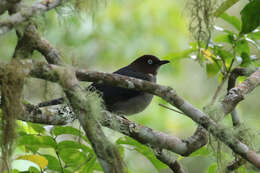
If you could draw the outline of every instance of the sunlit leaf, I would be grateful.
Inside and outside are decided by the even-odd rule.
[[[88,140],[84,134],[79,130],[73,127],[69,126],[54,126],[56,127],[52,128],[51,133],[55,135],[56,136],[57,136],[65,134],[70,134],[72,135],[77,136],[83,139],[87,142],[88,142]]]
[[[256,31],[258,32],[253,32],[248,34],[248,37],[254,39],[260,40],[260,31]]]
[[[42,126],[44,125],[33,123],[28,123],[28,126],[32,128],[34,128],[32,129],[39,133],[44,133],[45,131],[44,127]]]
[[[18,145],[22,145],[29,146],[29,147],[33,146],[41,148],[55,148],[56,146],[56,142],[52,137],[48,136],[43,136],[29,135],[25,135],[18,138]]]
[[[57,149],[60,150],[68,148],[80,149],[84,151],[86,154],[87,152],[90,153],[94,154],[92,149],[89,147],[88,147],[85,145],[78,142],[72,141],[61,141],[63,142],[59,142],[57,146]]]
[[[40,173],[40,172],[37,168],[33,167],[29,167],[28,173]]]
[[[219,16],[223,13],[228,9],[233,6],[233,5],[239,1],[240,0],[227,0],[225,1],[224,1],[216,11],[214,14],[214,16],[218,17]]]
[[[191,154],[190,157],[201,156],[207,156],[211,154],[211,153],[208,148],[204,146],[205,147],[203,147],[196,151]]]
[[[233,26],[239,31],[240,31],[241,27],[241,23],[239,19],[237,17],[228,15],[227,13],[223,13],[220,17],[227,22]]]
[[[220,70],[216,63],[207,63],[206,66],[206,70],[208,78],[209,77],[214,77],[217,73],[218,75],[218,73]]]
[[[173,60],[176,60],[184,58],[188,58],[191,53],[195,51],[195,49],[193,48],[189,48],[191,49],[187,49],[183,51],[179,52],[174,52],[166,55],[165,58]]]
[[[46,168],[47,164],[48,166],[48,161],[45,157],[38,155],[25,155],[17,157],[17,160],[27,160],[32,162],[36,164],[42,169]]]
[[[246,34],[252,31],[257,28],[260,24],[260,17],[259,13],[260,5],[260,0],[252,0],[242,9],[241,14],[242,24],[242,28],[240,33],[242,34]]]
[[[231,34],[223,34],[219,35],[215,37],[214,37],[213,41],[219,43],[217,42],[228,43],[233,44],[235,41],[234,36]]]
[[[205,49],[201,50],[201,51],[204,57],[210,61],[212,63],[214,63],[213,57],[214,59],[215,57],[214,53],[213,55],[212,52],[208,49]]]
[[[211,165],[208,169],[208,173],[216,173],[217,167],[217,165],[215,163]]]
[[[75,149],[68,148],[64,149],[63,149],[59,151],[59,155],[62,160],[63,160],[66,165],[70,167],[74,167],[79,165],[82,164],[87,161],[87,157],[86,157],[85,153],[81,152],[79,149]]]

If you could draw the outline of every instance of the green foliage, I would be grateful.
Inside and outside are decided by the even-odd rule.
[[[239,31],[241,30],[241,23],[239,19],[237,17],[228,15],[227,13],[224,13],[219,17],[232,25]]]
[[[146,146],[141,144],[135,140],[129,137],[120,137],[115,143],[123,145],[121,144],[129,145],[135,148],[133,149],[135,150],[146,157],[154,166],[159,172],[162,169],[168,167],[156,158],[153,152],[150,148]]]
[[[217,169],[217,163],[216,165],[215,163],[211,165],[208,169],[208,173],[216,173]]]
[[[73,127],[69,126],[54,126],[56,127],[52,128],[51,133],[55,136],[63,135],[64,134],[68,134],[72,135],[77,136],[83,139],[87,142],[88,142],[88,140],[82,131],[79,130]]]
[[[201,148],[191,154],[190,157],[203,156],[209,156],[211,153],[211,151],[205,146]]]
[[[260,25],[260,17],[259,13],[260,5],[260,0],[252,0],[245,6],[241,12],[242,23],[242,27],[241,34],[246,34],[251,32],[255,29]]]
[[[233,6],[233,5],[239,1],[240,0],[225,0],[220,6],[214,13],[214,16],[218,17],[228,9]]]
[[[203,89],[204,83],[198,80],[203,74],[192,72],[197,68],[186,69],[185,62],[191,59],[199,60],[205,73],[211,78],[206,80],[223,79],[234,67],[260,67],[259,54],[260,47],[259,14],[259,0],[251,0],[241,11],[241,20],[237,17],[224,12],[235,4],[238,0],[227,0],[214,12],[216,4],[209,4],[216,1],[200,1],[194,4],[191,12],[196,14],[192,27],[196,38],[198,42],[187,43],[188,37],[185,15],[180,15],[183,11],[183,6],[170,0],[161,1],[151,0],[113,1],[93,15],[84,14],[80,12],[95,10],[99,2],[94,0],[91,7],[91,1],[74,0],[55,11],[51,11],[41,18],[35,18],[34,22],[43,24],[38,25],[44,36],[54,44],[66,58],[66,61],[82,68],[100,70],[108,72],[123,66],[142,54],[154,54],[162,58],[171,59],[172,65],[162,69],[165,75],[160,75],[160,83],[179,87],[177,91],[181,91],[194,104],[201,106],[198,102],[204,102],[209,99],[209,94]],[[43,125],[30,123],[18,123],[18,137],[16,143],[16,147],[18,151],[27,154],[37,153],[49,160],[45,172],[58,172],[71,173],[76,172],[91,173],[95,171],[103,171],[85,135],[80,129],[70,126],[54,126],[50,133],[46,131]],[[191,126],[191,121],[179,116],[173,116],[172,112],[168,113],[157,105],[161,100],[153,100],[152,110],[142,113],[144,115],[129,117],[133,120],[159,130],[186,136]],[[122,157],[135,163],[141,163],[126,152],[129,148],[135,150],[151,162],[157,172],[168,167],[155,157],[152,149],[128,137],[115,137],[116,143]],[[184,166],[194,167],[200,158],[208,158],[204,171],[210,173],[216,173],[219,168],[218,162],[220,154],[226,160],[231,161],[234,155],[225,148],[217,154],[210,147],[206,146],[191,154],[188,159],[192,160],[188,163],[182,162]],[[14,31],[0,37],[0,42],[5,43],[0,46],[0,54],[1,60],[6,60],[11,57],[17,40]],[[236,135],[241,138],[246,138],[246,142],[254,142],[256,136],[250,136],[246,128],[237,129]],[[225,24],[223,28],[216,26],[216,30],[211,30],[214,23],[211,15],[215,12],[214,16],[219,16],[221,24]],[[35,90],[42,87],[42,83],[36,81],[29,89],[31,98]],[[253,173],[244,166],[238,169],[238,173]],[[188,93],[191,89],[189,85],[199,83],[198,91],[193,88],[192,94]],[[39,172],[38,168],[30,167],[26,172]],[[183,76],[176,75],[176,69],[183,70]],[[133,168],[142,166],[136,164],[128,169],[130,173]],[[34,53],[34,59],[41,58],[39,53]],[[151,172],[145,164],[145,170],[140,172]],[[188,84],[188,90],[181,90]],[[203,6],[198,13],[193,12]],[[199,26],[198,19],[204,24]],[[94,96],[90,102],[96,102]],[[198,96],[205,92],[205,97]],[[197,56],[199,51],[202,56]],[[240,78],[240,82],[246,78]],[[220,119],[217,115],[214,119]],[[63,139],[65,135],[70,137]],[[187,159],[183,157],[180,161]],[[198,28],[203,29],[199,32]],[[249,117],[255,122],[254,118]]]
[[[57,171],[61,172],[61,168],[59,162],[57,158],[51,155],[45,154],[41,155],[44,156],[48,161],[47,169],[50,170],[55,171]]]
[[[29,135],[25,135],[18,138],[18,142],[17,142],[19,146],[33,147],[44,148],[56,148],[57,144],[55,140],[52,137],[48,136],[41,136],[33,135],[27,134]]]

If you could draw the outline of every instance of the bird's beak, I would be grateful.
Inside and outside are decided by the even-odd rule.
[[[161,65],[169,63],[171,61],[165,60],[163,60],[159,62],[159,65]]]

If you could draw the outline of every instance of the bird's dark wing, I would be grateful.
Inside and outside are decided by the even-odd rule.
[[[138,96],[142,92],[127,89],[123,88],[106,85],[102,84],[93,83],[87,88],[94,88],[102,93],[103,97],[104,100],[107,107],[107,109],[111,109],[109,107],[118,102],[122,102],[131,98]],[[146,75],[138,72],[128,66],[120,69],[114,72],[116,74],[118,74],[136,78],[149,81],[149,75]]]

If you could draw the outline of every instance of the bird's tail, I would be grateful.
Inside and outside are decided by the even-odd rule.
[[[60,98],[48,101],[42,102],[37,105],[39,108],[42,107],[52,106],[62,104],[65,102],[65,98],[63,97]]]

